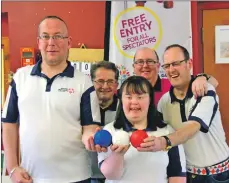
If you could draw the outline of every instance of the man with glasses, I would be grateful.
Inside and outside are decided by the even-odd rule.
[[[146,47],[144,47],[137,50],[134,57],[134,64],[133,62],[134,73],[139,76],[142,76],[149,80],[155,90],[155,104],[157,104],[162,95],[168,91],[171,85],[167,79],[160,78],[158,74],[160,66],[159,57],[156,51]],[[192,90],[195,96],[203,96],[207,89],[206,85],[207,87],[206,77],[208,77],[208,82],[215,86],[215,88],[218,84],[218,83],[215,78],[202,74],[201,73],[194,82],[192,88]]]
[[[166,93],[161,99],[158,104],[158,109],[161,113],[164,121],[171,125],[176,131],[166,137],[166,144],[164,145],[164,149],[168,149],[179,144],[184,144],[184,148],[186,156],[187,168],[188,175],[187,180],[188,183],[209,183],[220,182],[229,183],[229,149],[225,137],[225,133],[223,129],[219,107],[219,100],[214,87],[208,83],[208,89],[206,94],[202,97],[195,98],[192,93],[191,89],[193,84],[194,78],[190,73],[192,66],[192,62],[186,49],[180,45],[174,44],[176,45],[171,45],[166,48],[163,57],[163,67],[168,78],[172,86],[169,92]],[[147,143],[145,143],[143,147],[147,147]]]
[[[72,40],[68,33],[68,29],[66,23],[60,18],[56,16],[47,16],[39,23],[37,43],[43,59],[39,61],[33,66],[29,66],[18,69],[9,88],[8,94],[6,100],[2,115],[3,129],[3,142],[4,146],[8,172],[13,182],[28,183],[55,183],[53,182],[66,183],[74,182],[83,183],[89,183],[91,174],[90,165],[90,159],[87,150],[100,152],[107,150],[99,146],[95,146],[93,142],[93,135],[99,127],[101,118],[100,115],[98,98],[94,90],[90,90],[92,84],[88,76],[74,69],[74,68],[67,59]],[[18,160],[18,141],[20,145],[21,164]]]
[[[109,123],[114,121],[115,120],[117,104],[118,104],[118,99],[116,94],[117,92],[118,83],[119,75],[119,71],[116,67],[114,63],[106,61],[102,61],[92,65],[91,68],[90,72],[92,81],[96,92],[99,99],[100,108],[101,120],[101,125],[102,127]],[[105,179],[103,175],[98,167],[98,164],[97,153],[93,152],[91,153],[92,163],[92,178],[91,183],[101,183],[105,182]]]

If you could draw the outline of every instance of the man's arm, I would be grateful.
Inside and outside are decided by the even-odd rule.
[[[217,80],[215,80],[217,79],[212,76],[210,76],[210,79],[209,77],[208,82],[215,88],[217,88],[219,84]]]
[[[97,145],[94,145],[94,135],[99,129],[100,131],[101,119],[99,101],[94,88],[95,87],[91,86],[91,82],[88,77],[85,77],[85,83],[84,87],[85,87],[84,91],[81,97],[80,110],[80,114],[82,130],[82,141],[84,144],[86,149],[90,151],[104,152],[108,150]]]
[[[203,96],[207,93],[208,89],[208,83],[212,85],[215,89],[217,87],[219,83],[218,82],[213,76],[209,76],[203,73],[202,74],[198,74],[192,84],[192,91],[194,95],[196,98],[201,96]]]
[[[6,159],[6,164],[8,172],[9,172],[14,168],[18,166],[19,166],[18,157],[18,141],[19,143],[18,134],[19,136],[18,129],[18,124],[16,123],[6,123],[6,122],[2,124],[3,140],[4,151]]]
[[[185,142],[196,134],[200,130],[201,126],[199,122],[195,121],[188,121],[184,123],[182,123],[182,126],[174,132],[168,135],[167,135],[171,142],[172,146],[177,146],[177,145],[185,143]],[[163,145],[164,149],[166,148],[167,144],[166,145],[166,141],[163,137]]]
[[[4,151],[6,159],[6,161],[7,169],[10,175],[11,180],[16,183],[16,182],[27,183],[32,183],[32,179],[25,169],[21,168],[19,164],[19,133],[19,124],[17,123],[19,115],[18,104],[18,98],[15,81],[13,79],[9,87],[7,95],[2,114],[3,139]]]
[[[173,146],[184,143],[198,132],[200,131],[204,133],[207,133],[218,108],[218,97],[215,91],[215,89],[212,85],[208,84],[208,90],[207,94],[203,97],[198,98],[195,105],[194,106],[190,112],[188,119],[189,120],[183,123],[182,123],[180,127],[175,129],[176,131],[168,135],[168,137],[170,140]],[[162,150],[163,148],[164,150],[167,145],[165,138],[160,137],[160,140],[159,138],[155,139],[154,146],[155,146],[153,151]],[[159,104],[158,110],[163,114],[163,108],[164,104],[162,100]]]
[[[102,152],[106,152],[107,150],[107,148],[101,147],[99,145],[95,145],[94,142],[94,134],[101,129],[100,128],[98,125],[86,125],[88,126],[83,126],[83,130],[82,141],[84,144],[86,149],[90,151]]]

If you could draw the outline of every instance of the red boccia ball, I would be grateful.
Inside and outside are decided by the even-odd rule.
[[[141,146],[139,145],[144,142],[142,141],[149,136],[148,135],[144,130],[137,130],[133,132],[130,138],[130,141],[132,145],[133,146],[136,148]]]

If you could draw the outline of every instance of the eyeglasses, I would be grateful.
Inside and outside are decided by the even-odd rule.
[[[102,80],[96,80],[98,81],[94,80],[94,82],[101,86],[103,86],[106,82],[108,86],[112,86],[117,83],[115,82],[117,81],[111,80],[106,80],[108,81]]]
[[[186,60],[176,61],[169,64],[165,64],[161,66],[164,70],[168,70],[170,67],[171,64],[173,67],[177,67],[181,65],[182,62],[186,62],[188,60],[184,59]]]
[[[150,66],[157,64],[158,62],[152,59],[148,59],[144,60],[143,59],[139,59],[139,60],[134,61],[134,65],[135,64],[139,66],[143,66],[144,64],[145,63]]]
[[[58,35],[49,36],[51,35],[43,35],[39,36],[40,39],[46,41],[50,40],[51,37],[53,40],[59,41],[67,38],[69,37],[65,36],[57,34]]]

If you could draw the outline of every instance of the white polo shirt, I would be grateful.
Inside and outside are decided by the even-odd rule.
[[[82,125],[100,124],[100,112],[98,100],[94,88],[90,88],[92,84],[88,76],[74,69],[70,62],[64,71],[50,79],[41,72],[41,61],[34,66],[29,66],[19,69],[16,73],[10,86],[2,115],[2,122],[15,123],[19,120],[20,126],[20,139],[21,161],[21,166],[26,169],[33,179],[35,183],[68,183],[84,180],[91,177],[90,161],[88,153],[82,142]]]
[[[168,177],[185,177],[186,175],[185,156],[184,151],[182,145],[178,146],[175,146],[167,152],[166,151],[150,152],[140,152],[135,148],[131,145],[130,147],[124,156],[124,170],[122,175],[119,180],[110,180],[106,179],[106,183],[137,183],[141,182],[148,183],[168,183]],[[168,134],[172,132],[172,128],[167,125],[167,126],[163,128],[159,128],[155,131],[150,131],[150,129],[146,129],[148,135],[153,136],[163,136]],[[134,129],[126,124],[128,128],[122,129],[114,129],[114,122],[112,122],[103,128],[107,130],[113,135],[118,130],[125,130],[131,135]],[[101,167],[104,160],[110,156],[112,152],[108,147],[108,152],[104,153],[98,153],[98,160]]]
[[[223,129],[219,107],[219,101],[215,89],[212,85],[208,84],[208,91],[206,95],[197,99],[192,95],[191,87],[193,79],[191,80],[188,91],[184,100],[180,100],[176,98],[173,92],[173,87],[162,97],[158,104],[158,111],[162,113],[164,121],[171,125],[174,129],[178,129],[184,121],[185,122],[191,120],[199,122],[201,124],[201,128],[199,132],[190,139],[184,144],[183,143],[186,156],[188,166],[201,167],[199,168],[210,166],[221,162],[225,160],[229,157],[229,150],[228,146],[226,142],[225,133]]]

